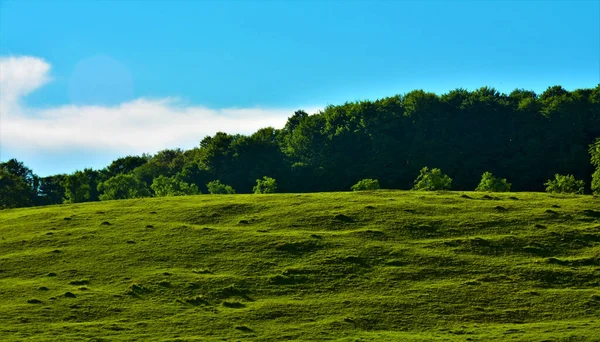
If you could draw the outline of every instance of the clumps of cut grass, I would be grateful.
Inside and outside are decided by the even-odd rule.
[[[535,226],[533,227],[540,229],[545,229],[548,228],[544,225],[540,224],[535,224]]]
[[[136,244],[136,242],[132,240],[127,240],[126,243],[129,244]]]
[[[56,254],[61,253],[61,251],[57,249],[54,250],[50,253],[55,253]]]
[[[208,269],[201,269],[197,270],[195,269],[191,271],[193,272],[191,273],[200,274],[212,274],[212,272]]]
[[[42,286],[37,288],[39,289],[37,290],[42,291],[47,291],[50,289],[44,286]]]
[[[46,275],[46,276],[50,277],[54,277],[58,275],[57,274],[53,272],[51,272]]]
[[[558,212],[557,212],[553,210],[549,209],[545,211],[545,213],[553,215],[558,215]]]
[[[78,290],[83,291],[85,291],[89,290],[87,287],[83,286],[81,287],[79,287]]]
[[[242,224],[249,224],[249,221],[247,220],[241,220],[237,223]]]
[[[287,270],[280,274],[269,277],[269,280],[272,284],[277,285],[290,285],[302,283],[305,283],[308,279],[306,276],[295,274],[291,272],[287,272],[290,270]]]
[[[148,229],[153,228],[155,227],[152,225],[146,225],[145,228],[150,228]]]
[[[404,266],[409,264],[407,261],[399,259],[390,259],[392,260],[388,260],[385,264],[388,266],[392,266],[397,267]]]
[[[64,297],[69,298],[75,298],[77,297],[74,293],[70,292],[66,292],[64,295]]]
[[[42,301],[38,299],[33,298],[28,300],[27,299],[27,303],[32,304],[41,304],[42,302]]]
[[[481,285],[481,283],[477,281],[471,280],[473,281],[466,281],[464,284],[468,286],[474,286]]]
[[[254,331],[250,328],[244,325],[237,325],[239,326],[235,326],[234,329],[239,330],[245,332],[250,332]]]
[[[499,211],[506,211],[509,210],[501,206],[495,206],[495,209]]]
[[[366,229],[368,230],[363,230],[353,233],[360,237],[366,239],[380,240],[384,240],[387,238],[385,233],[382,231],[378,230]]]
[[[527,253],[534,254],[540,256],[544,256],[549,255],[552,253],[545,248],[540,246],[530,245],[529,245],[524,247],[523,246],[522,250]]]
[[[548,258],[547,261],[548,263],[555,264],[563,266],[569,266],[573,267],[584,266],[599,266],[600,264],[600,257],[593,257],[589,258],[584,258],[568,260],[564,260],[555,258]]]
[[[338,214],[334,216],[334,219],[339,222],[350,223],[355,221],[350,217],[346,215],[342,214]]]
[[[232,284],[222,289],[221,292],[222,295],[230,297],[233,296],[245,296],[248,294],[248,290],[244,288],[237,286],[239,285]]]
[[[66,217],[64,218],[63,219],[63,220],[68,221],[72,220],[72,218],[70,217]]]
[[[170,288],[172,286],[170,282],[166,281],[161,281],[157,283],[159,284],[157,285],[161,285],[159,286]]]
[[[209,305],[209,302],[201,296],[194,296],[196,297],[191,297],[184,299],[184,302],[195,306],[204,305]]]
[[[85,285],[89,284],[89,280],[85,279],[80,279],[82,280],[78,280],[72,281],[68,284],[73,285]]]
[[[466,199],[471,199],[473,198],[465,194],[463,194],[459,197]]]
[[[224,306],[230,308],[242,308],[246,307],[246,305],[238,301],[225,301],[221,304]]]
[[[583,214],[586,216],[600,218],[600,211],[592,210],[583,210]]]
[[[136,283],[130,285],[128,289],[126,291],[126,295],[137,297],[144,294],[148,293],[151,291],[149,289],[143,286]]]
[[[321,248],[316,242],[311,240],[306,241],[284,242],[280,242],[275,245],[275,250],[282,251],[294,254],[298,254],[316,251]]]
[[[107,226],[111,225],[111,223],[107,221],[104,221],[99,225],[103,226]]]

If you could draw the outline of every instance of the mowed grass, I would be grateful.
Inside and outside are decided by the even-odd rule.
[[[254,195],[208,195],[116,201],[0,211],[0,340],[69,341],[161,340],[166,341],[252,340],[433,341],[478,341],[501,340],[538,341],[598,341],[600,337],[600,199],[589,196],[557,196],[533,193],[496,194],[443,192],[378,191],[374,192]]]

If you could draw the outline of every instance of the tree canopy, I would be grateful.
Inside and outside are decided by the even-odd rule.
[[[102,170],[87,169],[69,174],[40,178],[20,162],[14,159],[0,164],[3,173],[0,194],[14,198],[1,200],[5,207],[74,202],[96,201],[100,199],[189,193],[209,191],[205,184],[217,179],[240,193],[251,193],[265,174],[277,180],[277,192],[346,191],[360,179],[377,179],[383,189],[410,189],[424,167],[435,166],[450,177],[452,190],[471,190],[477,188],[485,172],[510,179],[512,191],[544,191],[546,182],[556,174],[570,175],[586,184],[585,192],[600,192],[600,91],[600,84],[594,88],[567,90],[560,86],[550,87],[541,94],[520,88],[506,95],[489,86],[474,90],[456,89],[441,95],[419,90],[371,101],[360,101],[328,106],[316,114],[310,115],[301,109],[293,113],[281,129],[265,127],[250,135],[229,134],[221,131],[201,139],[198,146],[189,150],[167,149],[153,155],[129,156],[119,158]],[[137,188],[123,192],[115,191],[124,185]],[[484,181],[487,190],[494,180],[488,177]],[[423,176],[431,177],[433,170]]]

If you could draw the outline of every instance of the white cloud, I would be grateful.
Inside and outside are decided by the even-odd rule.
[[[0,101],[1,109],[3,113],[9,109],[4,107],[10,105],[15,105],[21,97],[42,86],[50,80],[49,75],[50,65],[41,59],[33,57],[0,57]]]
[[[293,109],[236,108],[214,109],[198,106],[186,105],[176,98],[151,99],[141,98],[114,106],[64,105],[54,107],[34,108],[24,105],[21,100],[23,96],[39,88],[50,80],[49,73],[50,65],[41,59],[33,57],[0,58],[0,143],[3,149],[31,153],[58,152],[74,148],[95,151],[117,152],[121,155],[133,153],[154,152],[166,148],[180,147],[185,148],[196,146],[203,137],[221,131],[232,133],[251,133],[262,127],[283,127],[287,118],[293,114]]]

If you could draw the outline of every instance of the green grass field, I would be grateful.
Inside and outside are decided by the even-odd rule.
[[[161,340],[166,341],[308,340],[377,341],[478,341],[501,340],[534,341],[600,341],[600,199],[589,196],[556,196],[534,193],[512,193],[498,194],[443,192],[378,191],[374,192],[255,195],[211,195],[115,201],[0,211],[0,340],[67,341]]]

